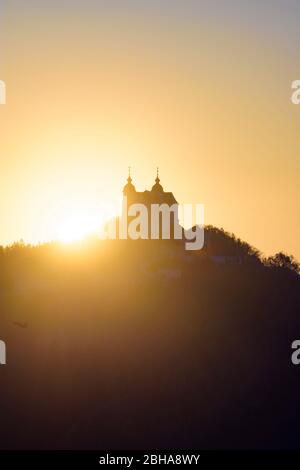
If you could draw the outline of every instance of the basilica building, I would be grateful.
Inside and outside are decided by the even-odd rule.
[[[127,226],[129,226],[130,222],[137,217],[130,214],[132,206],[136,204],[142,205],[147,208],[148,218],[148,239],[153,238],[152,224],[154,223],[153,215],[151,218],[151,213],[155,204],[161,207],[167,207],[172,210],[169,211],[170,223],[169,238],[174,239],[174,226],[179,224],[178,219],[178,204],[172,192],[163,191],[164,189],[160,182],[159,174],[157,168],[157,173],[154,185],[152,186],[151,190],[137,191],[132,181],[130,171],[127,179],[127,183],[123,189],[123,203],[125,199],[127,204],[123,204],[122,218],[127,220]],[[162,226],[162,213],[160,213],[157,221],[159,225],[156,229],[158,235],[158,239],[166,238],[163,233]]]

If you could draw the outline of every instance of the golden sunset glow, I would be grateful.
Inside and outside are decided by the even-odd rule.
[[[5,28],[1,34],[5,36],[6,54],[2,77],[7,85],[7,104],[0,109],[0,152],[4,157],[1,170],[1,188],[5,196],[0,202],[2,226],[0,242],[5,245],[21,238],[32,243],[60,238],[67,240],[77,238],[97,228],[101,213],[97,207],[104,201],[119,199],[127,176],[127,167],[131,164],[133,180],[140,191],[153,184],[156,166],[160,166],[162,182],[166,190],[172,191],[180,203],[203,203],[205,207],[205,222],[234,232],[268,254],[284,249],[299,256],[299,165],[300,143],[298,135],[300,108],[290,104],[290,82],[298,77],[294,64],[295,47],[285,50],[279,36],[274,42],[272,33],[272,50],[267,40],[259,40],[267,34],[258,27],[250,42],[246,33],[234,24],[227,28],[214,17],[215,28],[199,27],[200,19],[173,17],[148,17],[146,12],[104,11],[94,5],[83,13],[81,8],[75,8],[69,17],[62,7],[57,17],[54,6],[46,8],[35,2],[35,8],[7,5]],[[69,214],[69,200],[80,200],[78,212],[75,206]]]
[[[101,231],[108,220],[117,215],[117,209],[115,206],[106,204],[98,205],[94,205],[94,206],[87,201],[83,201],[80,203],[67,205],[60,210],[56,218],[54,217],[52,220],[54,227],[50,228],[55,234],[54,239],[67,243],[83,240],[85,238],[91,235],[101,237]]]
[[[57,231],[57,238],[61,241],[66,243],[75,241],[83,239],[86,236],[99,230],[99,222],[96,214],[93,216],[89,216],[85,214],[81,214],[77,213],[72,217],[69,215],[66,216],[65,220],[58,224]]]
[[[57,463],[63,468],[107,466],[132,469],[139,465],[198,465],[212,459],[236,463],[243,460],[290,463],[299,458],[300,330],[300,62],[299,58],[300,0],[0,0],[0,437],[0,470],[10,462],[40,468]]]

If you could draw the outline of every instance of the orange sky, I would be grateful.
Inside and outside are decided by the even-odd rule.
[[[233,232],[267,254],[282,250],[300,257],[299,237],[300,233],[299,204],[300,106],[291,105],[291,81],[300,78],[300,69],[287,48],[287,42],[276,35],[273,30],[249,31],[217,19],[200,23],[200,19],[158,16],[153,18],[136,12],[96,14],[92,6],[83,15],[80,9],[46,12],[40,7],[24,10],[13,0],[1,18],[1,41],[4,46],[0,62],[0,78],[7,84],[7,104],[0,107],[0,150],[1,160],[0,185],[1,189],[0,208],[1,225],[0,243],[7,244],[19,239],[34,243],[55,238],[59,233],[59,227],[69,216],[96,220],[102,201],[118,201],[127,176],[127,167],[131,164],[134,183],[139,191],[152,186],[155,175],[156,165],[160,167],[161,182],[181,203],[205,203],[205,222]]]

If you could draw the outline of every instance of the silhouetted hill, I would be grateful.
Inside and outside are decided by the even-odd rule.
[[[300,337],[300,287],[299,267],[292,257],[282,254],[265,259],[254,248],[222,230],[207,226],[204,249],[198,252],[185,252],[181,242],[137,241],[100,241],[92,239],[86,244],[63,246],[55,243],[34,247],[17,244],[0,250],[1,339],[7,343],[7,364],[1,371],[1,448],[247,448],[299,448],[297,426],[300,416],[298,397],[300,390],[300,370],[291,363],[291,343]]]

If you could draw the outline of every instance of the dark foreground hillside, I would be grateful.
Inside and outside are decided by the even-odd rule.
[[[0,253],[0,296],[1,302],[0,337],[7,344],[7,365],[0,368],[0,448],[69,448],[119,448],[299,448],[298,427],[300,420],[300,368],[291,363],[291,343],[300,337],[300,283],[296,268],[284,263],[280,257],[262,263],[254,249],[212,228],[207,233],[209,242],[203,252],[188,254],[163,242],[91,242],[89,247],[62,247],[50,245],[33,248],[17,245]]]

